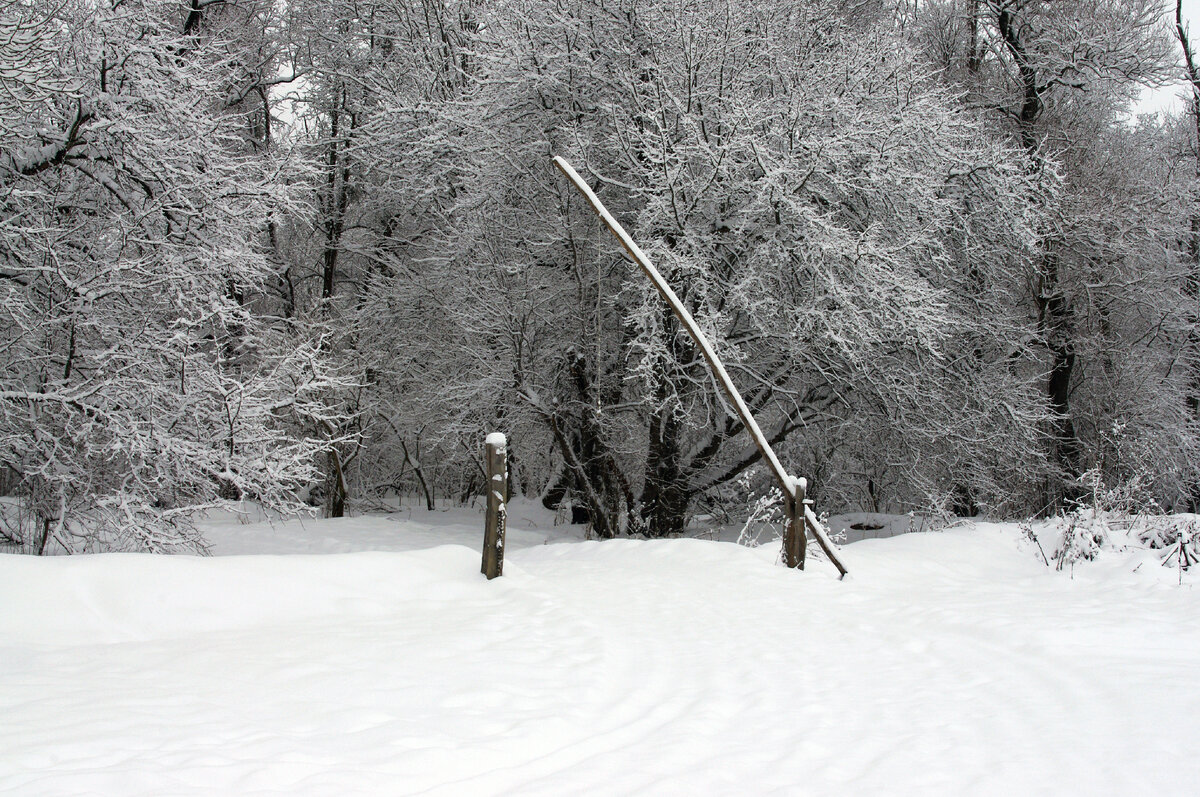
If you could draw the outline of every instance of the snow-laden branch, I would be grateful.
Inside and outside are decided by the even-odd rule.
[[[81,127],[93,118],[93,113],[80,101],[73,119],[64,133],[44,133],[45,143],[38,146],[32,146],[12,151],[0,153],[0,170],[16,173],[25,176],[33,176],[61,164],[69,158],[74,149],[84,143],[81,133]]]

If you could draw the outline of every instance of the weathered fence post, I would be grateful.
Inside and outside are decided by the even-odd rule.
[[[507,469],[506,436],[501,433],[490,433],[485,440],[485,455],[487,482],[486,486],[487,496],[484,539],[481,571],[489,580],[502,575],[506,524],[507,480]]]
[[[804,479],[797,479],[795,483],[795,495],[785,495],[785,509],[787,520],[784,540],[785,565],[790,568],[804,569],[806,553],[807,533],[805,513],[806,485]]]

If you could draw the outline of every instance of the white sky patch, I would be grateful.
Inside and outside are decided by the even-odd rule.
[[[1178,113],[1184,110],[1188,95],[1188,88],[1182,79],[1171,84],[1154,89],[1143,89],[1142,98],[1133,108],[1133,115],[1155,113]],[[1192,41],[1193,48],[1200,46],[1200,0],[1184,0],[1182,8],[1184,22]],[[1172,40],[1176,55],[1182,60],[1177,40]],[[1171,20],[1174,24],[1174,2],[1170,6]]]

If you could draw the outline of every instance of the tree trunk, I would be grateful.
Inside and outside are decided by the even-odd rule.
[[[634,503],[631,490],[616,458],[606,441],[602,424],[597,408],[596,392],[599,388],[591,377],[594,372],[587,359],[575,351],[570,351],[567,365],[572,392],[568,402],[569,412],[538,408],[551,428],[555,442],[566,467],[562,478],[551,487],[544,500],[548,508],[556,508],[567,495],[583,501],[586,519],[573,512],[572,522],[590,522],[596,537],[610,538],[619,534],[626,525]]]
[[[676,536],[683,533],[691,494],[688,483],[690,471],[683,461],[683,431],[677,412],[682,388],[667,372],[656,373],[655,408],[648,422],[648,448],[641,504],[641,512],[646,534],[652,537]],[[695,359],[694,354],[681,339],[679,321],[671,307],[665,303],[661,311],[662,333],[664,341],[673,361],[681,364]]]
[[[1039,267],[1039,289],[1035,298],[1038,308],[1038,327],[1051,354],[1051,366],[1046,386],[1046,397],[1054,418],[1051,434],[1051,457],[1068,480],[1080,475],[1080,447],[1070,408],[1070,388],[1076,361],[1076,352],[1071,338],[1073,314],[1061,287],[1057,254],[1052,251],[1053,241],[1043,241],[1045,251]],[[1036,162],[1041,158],[1036,126],[1045,107],[1042,96],[1048,87],[1039,85],[1038,71],[1029,58],[1010,8],[1001,6],[996,11],[997,27],[1017,68],[1022,88],[1021,106],[1016,115],[1021,143],[1031,160]],[[1047,503],[1058,506],[1070,495],[1070,490],[1048,489]]]
[[[664,406],[651,416],[649,427],[649,447],[647,456],[644,487],[641,498],[643,520],[647,535],[651,537],[663,537],[681,534],[684,528],[689,500],[686,481],[681,469],[679,446],[680,425],[671,406]]]
[[[339,454],[336,450],[330,450],[327,455],[326,502],[326,517],[339,518],[344,516],[347,492]]]
[[[51,520],[48,518],[40,518],[40,536],[34,541],[34,554],[42,557],[45,553],[50,535],[50,528]]]
[[[406,464],[411,467],[417,479],[425,500],[428,511],[435,511],[435,503],[420,463],[419,442],[418,437],[417,452],[415,457],[411,455],[405,442],[401,439],[399,440],[405,459]]]
[[[339,150],[339,135],[346,98],[343,89],[340,107],[333,108],[330,113],[330,136],[327,165],[327,192],[324,225],[324,243],[322,253],[322,300],[328,300],[333,297],[336,287],[336,280],[341,241],[344,230],[346,212],[349,204],[350,166]],[[346,136],[352,135],[356,125],[356,116],[348,111],[350,133]]]
[[[1188,267],[1185,283],[1185,293],[1189,302],[1188,315],[1189,329],[1185,347],[1185,356],[1189,370],[1189,382],[1186,403],[1191,419],[1200,423],[1200,213],[1194,208],[1189,221],[1189,234],[1185,250]],[[1191,90],[1188,110],[1195,136],[1192,143],[1196,153],[1194,169],[1193,204],[1200,189],[1200,72],[1182,18],[1182,1],[1177,0],[1175,12],[1175,32],[1183,53],[1187,80]],[[1193,474],[1186,488],[1187,509],[1193,513],[1200,511],[1200,481]]]
[[[1047,393],[1053,417],[1054,460],[1068,479],[1075,479],[1081,474],[1080,447],[1070,410],[1071,381],[1076,361],[1070,326],[1072,315],[1058,284],[1057,256],[1052,252],[1045,255],[1043,263],[1044,281],[1039,300],[1041,306],[1039,316],[1040,327],[1050,349],[1052,360],[1047,385]],[[1068,486],[1058,495],[1047,496],[1057,504],[1063,499],[1076,497],[1074,490]]]
[[[967,0],[968,11],[969,47],[967,66],[968,72],[973,76],[978,74],[981,64],[981,54],[979,46],[979,16],[980,10],[979,6],[980,0]]]

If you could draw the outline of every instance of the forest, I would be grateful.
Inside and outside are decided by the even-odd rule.
[[[1179,4],[1144,0],[287,0],[1,0],[0,5],[0,543],[31,553],[205,551],[197,514],[229,501],[252,501],[284,514],[314,507],[334,518],[398,498],[425,506],[468,501],[483,490],[482,438],[495,430],[509,436],[510,491],[589,524],[595,537],[679,535],[696,514],[740,517],[770,486],[757,452],[676,318],[551,161],[567,157],[651,258],[703,328],[783,462],[806,479],[818,509],[1012,518],[1053,515],[1092,495],[1141,511],[1196,511],[1200,504],[1200,77]],[[1137,116],[1133,106],[1145,90],[1183,82],[1189,95],[1179,112]]]

